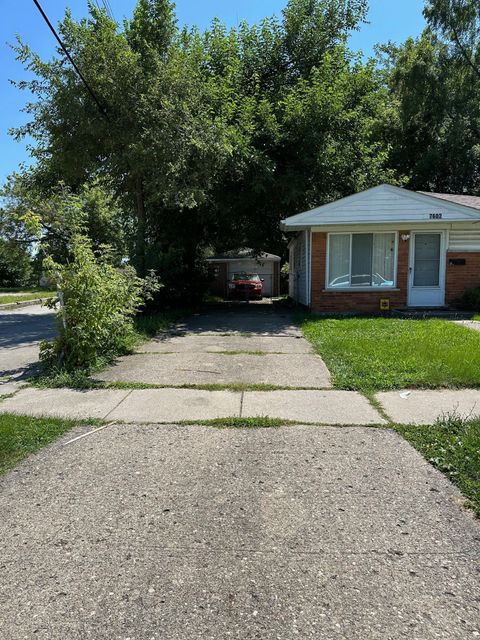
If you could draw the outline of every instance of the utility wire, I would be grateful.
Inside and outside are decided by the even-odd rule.
[[[82,81],[88,92],[96,104],[102,115],[108,120],[110,119],[104,106],[93,90],[90,86],[73,59],[51,22],[40,4],[38,0],[33,0],[33,1],[51,31],[71,64]]]

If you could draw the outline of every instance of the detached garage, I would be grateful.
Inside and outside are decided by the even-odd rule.
[[[263,294],[268,297],[274,297],[279,295],[280,289],[280,264],[281,258],[276,255],[264,252],[257,254],[253,249],[245,248],[225,252],[211,257],[207,260],[211,276],[211,284],[210,289],[212,294],[224,297],[227,297],[227,284],[234,274],[244,272],[258,274],[263,281]]]

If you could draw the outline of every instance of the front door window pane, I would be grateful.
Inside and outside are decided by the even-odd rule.
[[[423,287],[435,287],[439,286],[439,272],[440,260],[441,238],[440,234],[415,234],[414,262],[414,286]]]

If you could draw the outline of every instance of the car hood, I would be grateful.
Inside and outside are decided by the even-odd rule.
[[[239,284],[245,284],[258,285],[262,285],[262,283],[261,281],[243,280],[233,280],[232,283],[236,285]]]

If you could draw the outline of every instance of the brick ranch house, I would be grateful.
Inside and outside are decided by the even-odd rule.
[[[288,293],[292,299],[316,312],[333,312],[354,311],[371,312],[399,308],[440,308],[454,304],[466,289],[480,286],[480,197],[417,192],[385,184],[285,219],[282,223],[283,230],[295,234],[289,245],[290,280]]]

